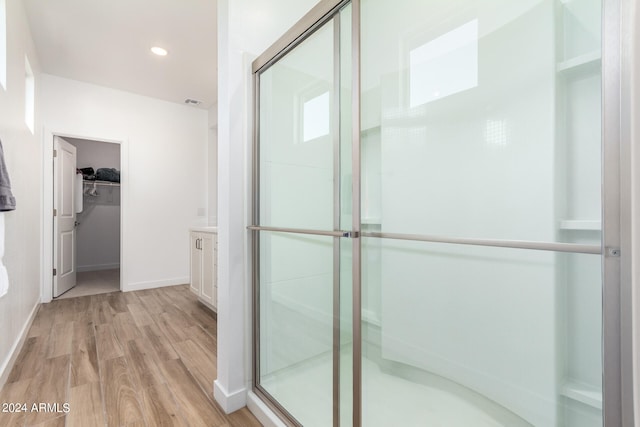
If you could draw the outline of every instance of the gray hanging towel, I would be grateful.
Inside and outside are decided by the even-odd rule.
[[[16,202],[14,197],[11,191],[11,187],[10,180],[6,166],[4,157],[4,153],[1,141],[0,142],[0,211],[10,211],[16,209]]]

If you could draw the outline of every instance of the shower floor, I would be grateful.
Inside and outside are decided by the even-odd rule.
[[[487,413],[496,410],[495,406],[486,410],[453,393],[437,388],[417,383],[383,372],[376,363],[364,358],[362,367],[363,373],[362,401],[363,407],[363,425],[374,427],[401,426],[493,427],[506,426],[523,426],[530,425],[507,411],[498,417],[499,421]],[[328,354],[297,366],[271,375],[262,381],[263,387],[297,418],[306,427],[332,426],[332,356]],[[351,380],[350,367],[351,357],[348,353],[341,359],[344,381],[341,388],[341,407],[346,409],[341,415],[343,425],[349,425],[351,417]]]

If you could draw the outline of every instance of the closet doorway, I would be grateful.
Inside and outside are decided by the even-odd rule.
[[[76,162],[73,199],[75,219],[75,226],[73,236],[75,248],[71,264],[75,274],[75,286],[67,290],[54,284],[53,298],[67,298],[119,291],[121,287],[120,278],[121,240],[121,184],[120,180],[121,160],[121,144],[84,139],[65,137],[55,137],[60,144],[67,143],[74,147],[76,152]],[[54,199],[59,200],[57,195],[64,191],[59,183],[64,180],[54,180]],[[54,247],[59,247],[58,233],[54,232]],[[54,178],[60,171],[60,166],[54,164]],[[60,263],[54,250],[54,266]]]

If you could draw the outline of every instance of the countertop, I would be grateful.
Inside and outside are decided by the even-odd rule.
[[[199,232],[217,233],[219,227],[215,226],[194,226],[189,228],[190,231]]]

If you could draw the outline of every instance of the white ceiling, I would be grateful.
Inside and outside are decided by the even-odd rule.
[[[216,0],[23,0],[41,65],[45,73],[113,88],[182,104],[188,98],[202,101],[201,108],[208,108],[217,101],[217,35]],[[159,57],[150,52],[151,46],[160,46],[170,51],[166,57]]]

